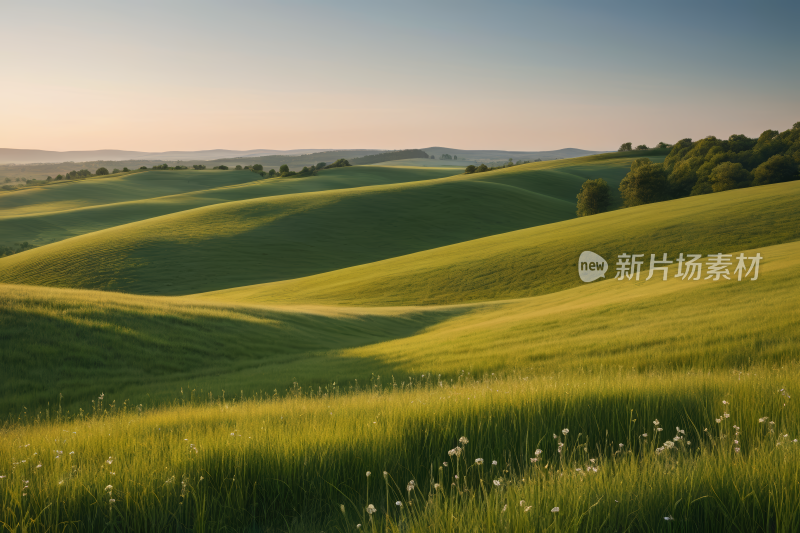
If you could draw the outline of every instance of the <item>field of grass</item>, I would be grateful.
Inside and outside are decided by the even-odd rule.
[[[736,531],[793,532],[800,528],[800,414],[793,398],[800,384],[800,286],[795,279],[800,263],[800,181],[653,204],[575,219],[575,195],[585,179],[603,177],[615,191],[633,159],[628,153],[543,162],[474,175],[455,175],[452,169],[370,166],[330,170],[311,178],[227,183],[236,173],[187,174],[172,185],[142,173],[117,182],[135,193],[96,188],[88,200],[65,184],[53,188],[70,194],[15,199],[0,214],[0,236],[30,231],[40,242],[59,241],[0,260],[0,526],[9,531],[305,531],[462,532],[523,531]],[[685,281],[674,276],[638,281],[612,280],[618,253],[740,253],[763,255],[758,280]],[[611,266],[606,279],[585,285],[577,277],[577,256],[586,249],[604,256]]]

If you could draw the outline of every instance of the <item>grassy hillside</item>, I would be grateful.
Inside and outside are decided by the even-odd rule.
[[[476,180],[447,178],[411,183],[258,198],[203,207],[83,235],[0,260],[0,282],[112,290],[149,294],[183,294],[300,277],[375,261],[481,237],[574,217],[574,204],[509,185]]]
[[[800,264],[800,241],[758,249],[765,258],[759,279],[755,281],[603,281],[539,297],[486,304],[387,308],[301,307],[275,308],[210,302],[188,298],[163,298],[5,285],[0,290],[4,374],[0,379],[3,412],[54,400],[62,392],[67,404],[103,392],[119,402],[127,398],[137,402],[174,398],[180,388],[210,391],[284,391],[295,380],[306,386],[368,378],[372,374],[402,378],[409,374],[456,374],[465,369],[475,373],[515,370],[537,374],[621,367],[640,371],[686,369],[704,370],[746,367],[755,364],[785,364],[800,357],[797,305],[800,289],[794,277]]]
[[[359,305],[426,305],[519,298],[550,293],[581,285],[577,272],[577,260],[581,252],[589,250],[602,255],[610,264],[609,277],[613,277],[617,254],[625,253],[668,254],[673,261],[678,253],[713,253],[728,252],[800,240],[800,181],[682,199],[615,211],[517,231],[301,279],[234,289],[206,295],[210,298],[256,303],[317,303]]]
[[[263,179],[249,171],[154,171],[109,178],[92,178],[75,182],[52,183],[47,186],[0,194],[0,243],[29,242],[38,246],[55,242],[74,236],[171,213],[219,203],[261,197],[433,179],[455,174],[456,170],[403,168],[353,168],[324,170],[317,176],[302,178],[283,178]]]

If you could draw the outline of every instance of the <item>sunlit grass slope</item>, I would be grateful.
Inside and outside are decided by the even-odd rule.
[[[652,204],[526,229],[306,278],[250,287],[242,287],[205,295],[211,298],[259,303],[287,303],[308,302],[355,305],[406,305],[443,304],[527,297],[558,291],[583,284],[577,276],[577,259],[585,249],[600,254],[610,263],[608,278],[613,277],[617,254],[625,253],[662,254],[666,252],[673,261],[679,253],[721,253],[800,240],[800,182],[790,182]]]
[[[189,209],[226,202],[271,196],[441,178],[459,172],[451,169],[381,168],[351,167],[321,171],[319,175],[305,178],[281,178],[263,179],[249,171],[155,171],[110,178],[91,178],[75,182],[50,184],[46,187],[0,194],[0,245],[26,241],[37,246],[112,227]]]
[[[186,294],[300,277],[371,262],[526,227],[567,219],[574,216],[574,204],[508,184],[466,179],[448,178],[408,183],[286,195],[228,202],[167,215],[79,236],[0,260],[0,282],[112,290],[148,294]]]
[[[725,369],[788,363],[800,357],[799,309],[800,287],[795,278],[800,264],[800,241],[757,249],[765,258],[758,281],[741,281],[604,281],[538,297],[494,303],[447,306],[381,308],[311,307],[274,308],[217,303],[186,298],[152,297],[34,287],[0,285],[0,338],[4,372],[0,378],[2,412],[41,405],[63,393],[67,405],[105,391],[109,400],[162,401],[176,397],[180,388],[210,391],[285,391],[295,380],[305,386],[368,379],[373,373],[389,380],[415,374],[454,375],[466,370],[476,373],[514,370],[534,373],[598,371],[601,367],[646,371]]]

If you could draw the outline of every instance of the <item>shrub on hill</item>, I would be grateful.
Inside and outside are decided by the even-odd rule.
[[[329,169],[332,168],[338,168],[352,166],[348,160],[346,159],[338,159],[338,160],[331,164],[323,168]]]
[[[475,165],[468,165],[465,169],[465,174],[471,174],[476,172],[476,170],[477,170]]]
[[[99,176],[100,175],[108,175],[109,173],[108,169],[104,168],[106,167],[101,167],[96,170],[95,174]]]
[[[625,206],[629,207],[662,201],[670,198],[669,186],[666,173],[662,164],[655,164],[647,158],[642,158],[634,161],[629,172],[622,181],[619,187]]]
[[[577,216],[586,216],[601,213],[607,211],[611,201],[610,188],[607,182],[601,178],[598,179],[588,180],[582,184],[581,190],[577,196],[578,201],[577,208]]]
[[[620,152],[631,151],[633,150],[631,141],[626,143],[624,143],[619,147],[618,151]]]
[[[12,247],[4,246],[0,245],[0,258],[12,255],[28,250],[35,248],[35,246],[31,245],[27,241],[22,243],[15,243]]]
[[[205,170],[206,168],[206,166],[201,164],[197,164],[193,165],[193,167],[194,170]]]

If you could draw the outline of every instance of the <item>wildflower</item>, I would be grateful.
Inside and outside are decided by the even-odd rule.
[[[530,459],[531,463],[533,463],[538,462],[538,458],[532,458]]]
[[[109,457],[106,462],[106,463],[110,465],[111,463],[112,465],[113,459],[110,457]]]
[[[113,486],[111,485],[109,485],[105,487],[104,491],[107,492],[111,492],[113,490]]]
[[[383,473],[383,477],[386,479],[388,479],[388,475],[389,475],[387,471],[384,471]],[[446,467],[446,464],[445,465]]]
[[[725,400],[723,400],[722,403],[724,405],[728,405],[728,402]]]
[[[410,492],[415,489],[415,481],[411,480],[407,485],[407,491]]]
[[[761,423],[763,423],[767,421],[768,419],[768,417],[762,417],[764,418],[759,418],[758,422]]]
[[[674,448],[674,443],[671,441],[666,441],[663,446],[668,449]]]
[[[466,445],[469,441],[465,436],[461,436],[463,437],[460,437],[459,441],[462,445]]]
[[[475,462],[477,465],[482,465],[484,461],[482,458],[477,458],[476,457]]]
[[[443,466],[446,467],[448,467],[448,462],[443,462]]]
[[[619,447],[621,450],[624,446],[624,444],[620,443],[619,446]]]
[[[59,486],[63,485],[64,483],[63,479],[62,481],[61,479],[58,483]],[[4,477],[2,476],[0,476],[0,477]]]
[[[114,504],[115,502],[115,498],[114,500],[113,498],[109,500],[110,505],[111,504]]]
[[[532,507],[533,506],[527,506],[524,510],[525,513],[529,512]]]
[[[459,479],[459,475],[455,475],[454,477],[457,481]]]
[[[536,449],[535,452],[535,456],[537,456],[537,457],[543,453],[541,449]]]
[[[403,505],[401,501],[397,501],[396,503],[396,507],[397,506],[401,508],[403,507]]]
[[[734,450],[737,454],[738,453],[740,452],[740,448],[739,447],[735,447]]]
[[[656,431],[660,432],[663,431],[663,428],[658,427],[657,429],[656,427]]]
[[[642,437],[647,438],[648,436],[647,432],[646,434],[645,432],[643,435],[642,433]]]
[[[369,515],[371,515],[377,511],[373,504],[369,504],[366,510]]]
[[[520,500],[519,504],[521,507],[525,505],[526,501],[525,503],[525,500]]]
[[[506,512],[508,508],[508,504],[505,504],[502,509],[501,512],[501,513],[505,513]]]
[[[497,464],[498,464],[496,460],[493,460],[492,463],[493,466],[497,466]]]
[[[726,413],[723,414],[724,418],[729,418],[730,416],[730,414],[726,412]]]
[[[361,529],[361,524],[357,524],[356,527],[357,530]]]
[[[663,520],[668,521],[674,521],[675,519],[670,515],[663,518],[665,519]]]
[[[434,489],[437,490],[439,490],[440,486],[439,482],[434,484]]]
[[[366,472],[366,477],[370,478],[369,477],[371,476],[371,472],[369,471]]]
[[[562,430],[562,434],[566,436],[569,432],[569,429],[566,429],[566,428]]]
[[[493,483],[494,485],[499,487],[501,484],[501,480],[493,480]]]
[[[556,513],[560,511],[560,508],[558,507],[554,507],[551,511],[552,513]]]
[[[558,438],[556,434],[553,434],[553,438],[556,439]]]
[[[656,426],[659,426],[660,423],[658,419],[657,419],[652,423]]]

